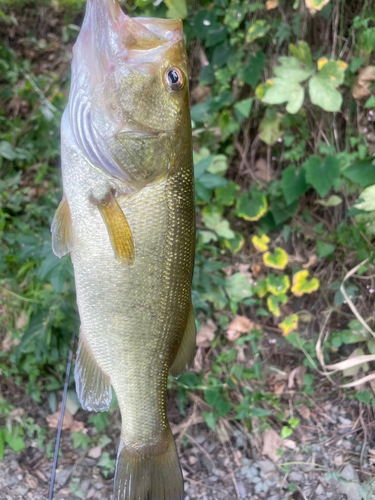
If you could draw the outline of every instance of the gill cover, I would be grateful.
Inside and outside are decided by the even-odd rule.
[[[159,84],[171,61],[178,56],[181,65],[187,70],[186,56],[182,38],[182,24],[180,20],[167,20],[147,18],[131,19],[123,13],[117,0],[88,0],[85,17],[81,31],[73,50],[72,79],[68,108],[70,126],[78,146],[91,164],[123,182],[127,188],[127,192],[134,190],[133,181],[157,177],[153,163],[148,160],[152,156],[160,156],[160,151],[168,149],[168,135],[176,133],[181,115],[181,96],[176,99],[165,85],[166,81]],[[144,171],[141,175],[133,173],[148,161]],[[166,169],[174,161],[165,159]],[[164,114],[164,129],[159,123]],[[172,84],[175,77],[170,73]]]

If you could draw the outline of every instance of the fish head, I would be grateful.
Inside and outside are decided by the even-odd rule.
[[[186,148],[191,148],[189,136],[191,135],[190,122],[188,76],[188,61],[183,38],[182,21],[177,19],[171,20],[148,18],[131,18],[125,15],[120,8],[117,0],[88,0],[86,16],[74,53],[70,102],[70,123],[77,140],[91,163],[126,183],[141,186],[175,171]]]

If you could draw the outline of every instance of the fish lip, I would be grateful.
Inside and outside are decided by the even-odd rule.
[[[128,128],[120,130],[116,135],[126,135],[135,139],[151,138],[155,138],[160,137],[167,134],[171,134],[172,132],[167,130],[161,129],[155,129],[136,121],[131,120],[131,123],[128,123]]]

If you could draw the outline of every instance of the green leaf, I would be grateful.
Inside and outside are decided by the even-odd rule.
[[[367,100],[365,104],[364,103],[364,108],[374,108],[375,106],[375,96],[373,95],[371,95]]]
[[[224,246],[230,250],[234,255],[238,253],[242,248],[245,242],[244,238],[242,234],[238,232],[234,232],[234,238],[224,240]]]
[[[284,426],[282,429],[281,433],[281,437],[282,439],[286,439],[292,435],[293,434],[293,430],[289,427],[288,426]]]
[[[289,57],[281,56],[278,60],[281,65],[274,68],[274,72],[276,76],[290,82],[290,83],[295,82],[299,83],[304,81],[311,76],[311,71],[308,71],[302,68],[300,61],[294,57]]]
[[[271,80],[272,86],[267,91],[262,101],[269,104],[280,104],[287,103],[286,109],[288,113],[295,114],[300,110],[304,100],[304,89],[297,81],[290,81],[283,78],[276,77]]]
[[[250,85],[254,89],[255,89],[261,77],[263,71],[265,67],[266,58],[266,54],[262,51],[258,51],[252,55],[247,63],[245,63],[245,67],[240,74],[240,80]]]
[[[357,391],[355,395],[358,401],[359,401],[365,404],[369,405],[372,398],[372,394],[371,391],[367,390],[363,390],[365,391]]]
[[[218,236],[229,239],[236,237],[234,233],[230,228],[227,220],[222,219],[220,208],[210,205],[203,209],[202,214],[202,220],[207,228],[211,230],[215,231]]]
[[[257,20],[252,24],[248,30],[246,37],[246,42],[250,43],[254,42],[256,39],[264,37],[268,32],[271,28],[270,24],[265,20]]]
[[[215,189],[215,201],[220,204],[225,206],[229,206],[233,205],[236,199],[238,192],[240,188],[235,182],[231,181],[225,186],[226,187],[222,186]]]
[[[0,460],[2,460],[4,456],[5,448],[5,444],[4,433],[2,429],[0,429]]]
[[[277,296],[273,295],[270,295],[267,299],[267,306],[269,310],[275,317],[280,317],[281,313],[279,306],[280,303],[286,303],[288,299],[289,298],[285,295],[281,295]]]
[[[324,110],[328,112],[335,112],[340,111],[342,103],[342,97],[340,93],[336,89],[334,84],[324,75],[318,74],[310,79],[309,84],[309,89],[311,101],[314,105],[316,105],[320,107]]]
[[[17,453],[25,449],[25,443],[23,439],[20,435],[21,429],[18,427],[14,427],[11,433],[7,428],[3,429],[3,434],[4,440],[13,451]]]
[[[339,206],[342,202],[343,201],[339,196],[335,195],[331,195],[327,200],[316,200],[315,203],[325,207],[332,207]]]
[[[253,295],[253,289],[246,276],[242,273],[239,272],[234,274],[230,277],[226,279],[225,289],[231,301],[238,303],[244,299]]]
[[[249,415],[254,416],[261,417],[265,417],[271,415],[272,413],[271,411],[263,409],[264,408],[250,408],[249,411]]]
[[[352,181],[357,183],[363,188],[375,184],[375,167],[373,163],[373,158],[369,158],[364,160],[356,162],[342,172],[344,177],[348,178]]]
[[[288,205],[299,199],[302,194],[306,192],[307,188],[307,184],[305,178],[305,172],[302,168],[299,173],[296,173],[296,169],[294,165],[291,165],[283,171],[281,183],[281,187]]]
[[[290,51],[295,57],[308,66],[312,65],[312,60],[310,48],[308,44],[306,42],[302,41],[298,41],[297,46],[293,44],[289,44],[289,49]]]
[[[249,98],[238,102],[234,105],[234,111],[237,119],[240,121],[249,117],[252,108],[253,102],[253,98]]]
[[[277,269],[284,270],[288,263],[288,256],[284,249],[277,247],[275,249],[273,254],[269,251],[263,254],[263,261],[266,266],[275,269]]]
[[[12,146],[10,142],[6,141],[0,141],[0,156],[8,160],[12,161],[16,159],[17,155]]]
[[[261,193],[254,191],[251,198],[245,194],[241,195],[237,200],[236,207],[236,214],[237,216],[249,221],[256,221],[260,219],[267,212],[268,206],[267,200],[265,195]]]
[[[106,428],[109,424],[108,416],[108,412],[102,412],[95,415],[90,416],[88,420],[88,421],[94,425],[97,432],[100,432]]]
[[[225,155],[221,154],[219,155],[215,155],[207,169],[207,172],[212,173],[210,174],[224,175],[228,169],[228,165],[227,158]]]
[[[235,234],[233,230],[230,229],[229,222],[226,220],[221,220],[217,226],[216,225],[215,231],[218,236],[223,238],[230,239],[228,240],[235,238]]]
[[[211,430],[215,431],[216,429],[216,425],[217,419],[213,412],[203,412],[202,415],[206,423]]]
[[[329,60],[325,58],[318,59],[318,68],[320,65],[320,69],[318,75],[322,78],[324,78],[329,81],[335,87],[342,84],[344,81],[344,70],[342,64],[346,64],[339,61]]]
[[[167,18],[172,19],[176,18],[185,19],[187,16],[188,11],[187,10],[186,0],[165,0],[165,3],[168,9],[166,14]]]
[[[281,118],[277,115],[273,118],[268,118],[266,114],[260,123],[259,126],[260,137],[262,141],[271,146],[277,142],[279,138],[283,137],[282,123]]]
[[[335,246],[331,244],[327,244],[324,242],[320,240],[317,242],[317,246],[318,256],[321,258],[323,258],[333,254],[335,251]]]
[[[319,156],[312,156],[303,164],[306,174],[306,181],[310,183],[315,188],[319,195],[323,198],[333,186],[335,181],[340,176],[340,164],[338,158],[334,156],[328,156],[323,162]]]
[[[369,211],[370,212],[375,210],[375,185],[372,185],[368,187],[360,194],[359,199],[355,205],[355,208],[365,211]]]
[[[84,451],[88,448],[90,441],[90,437],[81,431],[73,433],[72,432],[71,436],[73,440],[73,448],[75,449],[79,447],[81,447]]]
[[[277,276],[271,273],[266,279],[267,291],[276,296],[286,294],[290,287],[290,280],[288,276],[283,274]]]
[[[295,331],[298,327],[298,319],[299,321],[298,315],[294,314],[292,314],[284,319],[284,321],[278,324],[279,328],[281,329],[283,333],[281,334],[285,337],[287,336],[293,331]]]

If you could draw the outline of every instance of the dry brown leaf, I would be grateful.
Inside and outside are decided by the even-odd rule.
[[[213,319],[209,319],[206,323],[202,325],[197,334],[196,342],[198,347],[207,348],[211,347],[211,343],[214,339],[217,328],[216,324],[211,320]]]
[[[317,260],[317,256],[315,255],[311,255],[309,258],[308,262],[302,266],[304,269],[308,269],[315,264]]]
[[[276,462],[280,459],[280,455],[277,454],[277,450],[281,448],[283,444],[283,439],[279,436],[275,430],[271,429],[266,429],[263,435],[263,443],[262,454],[268,456],[272,461]]]
[[[360,99],[364,97],[368,97],[371,93],[369,87],[374,80],[375,82],[375,66],[368,66],[362,69],[359,73],[357,77],[356,82],[353,88],[352,94],[355,99]]]
[[[278,0],[267,0],[266,5],[266,10],[271,10],[277,8],[278,4]]]
[[[65,487],[59,490],[59,494],[63,495],[67,495],[71,493],[71,491],[70,487]]]
[[[311,412],[309,408],[304,405],[300,405],[302,406],[298,406],[297,411],[298,409],[298,412],[304,420],[309,420],[311,416]]]
[[[32,472],[34,473],[42,480],[40,481],[46,482],[48,481],[46,477],[41,471],[36,469]]]
[[[200,86],[199,85],[195,87],[191,93],[191,98],[192,102],[197,104],[200,103],[204,102],[211,93],[210,87]]]
[[[5,337],[1,345],[1,349],[3,352],[7,352],[11,351],[12,347],[19,345],[20,341],[19,339],[15,338],[13,338],[12,334],[9,332],[7,332]]]
[[[27,325],[28,321],[28,317],[25,311],[22,311],[20,315],[17,319],[16,324],[17,329],[21,329],[25,327]]]
[[[303,380],[304,376],[306,372],[306,367],[304,366],[299,366],[291,371],[288,377],[288,389],[300,388],[304,385]]]
[[[252,273],[255,278],[258,278],[263,269],[261,265],[259,264],[254,264],[251,268]]]
[[[228,340],[232,342],[236,340],[240,337],[241,333],[246,333],[250,331],[254,327],[254,323],[244,316],[238,316],[232,320],[227,327],[226,336]]]
[[[297,443],[295,441],[288,439],[284,439],[283,442],[283,444],[286,448],[294,450],[297,448]]]
[[[31,489],[36,489],[38,486],[38,479],[34,476],[28,473],[27,472],[26,479],[26,485]]]
[[[316,5],[316,0],[305,0],[306,7],[309,9],[310,13],[314,15],[317,12],[321,10],[322,10],[323,7],[331,1],[329,0],[323,0],[320,4],[319,2],[319,6]]]
[[[67,409],[65,409],[63,421],[62,430],[69,430],[73,433],[74,432],[78,432],[84,429],[84,423],[76,421]],[[60,417],[61,403],[57,411],[57,412],[47,416],[46,419],[49,426],[51,428],[57,429],[58,427]]]
[[[101,456],[102,452],[102,446],[99,445],[95,447],[90,449],[88,453],[88,457],[95,459],[97,459]]]
[[[254,166],[255,172],[254,170],[254,175],[257,179],[265,182],[269,182],[271,178],[269,169],[268,164],[266,160],[262,158],[258,158]]]

